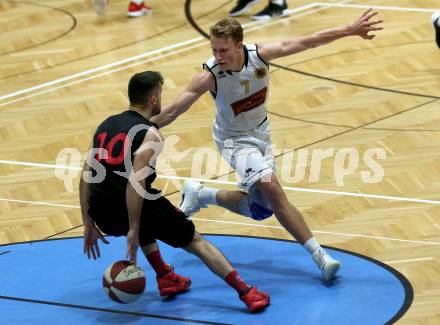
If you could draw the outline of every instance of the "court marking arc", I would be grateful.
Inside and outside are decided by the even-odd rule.
[[[392,324],[396,322],[405,314],[412,304],[414,297],[414,291],[412,285],[404,275],[392,267],[380,261],[365,255],[334,247],[325,245],[321,245],[323,248],[337,251],[363,259],[375,264],[393,274],[399,281],[404,289],[405,297],[401,307],[393,317],[384,324]],[[170,319],[186,321],[195,323],[210,324],[224,324],[222,323],[208,322],[204,321],[183,319],[157,315],[123,311],[110,309],[99,308],[69,304],[65,304],[47,301],[37,300],[18,297],[0,296],[0,299],[21,301],[35,303],[45,304],[65,307],[85,309],[123,314],[146,317]],[[294,243],[299,245],[298,241],[292,240],[275,238],[254,236],[208,233],[204,233],[201,235],[212,236],[233,237],[244,238],[248,238],[268,240]],[[31,244],[37,242],[41,242],[61,240],[78,239],[83,237],[81,236],[74,236],[74,237],[50,239],[46,239],[13,243],[0,245],[2,247],[20,244]]]
[[[46,5],[31,3],[33,2],[20,2],[10,1],[11,3],[16,4],[33,6],[51,9],[51,10],[58,11],[70,17],[72,21],[72,25],[67,30],[60,34],[52,38],[47,40],[40,43],[25,47],[15,50],[7,52],[0,53],[0,56],[3,56],[16,53],[33,48],[38,47],[42,45],[50,43],[65,36],[71,32],[76,28],[77,24],[77,20],[75,16],[70,12],[66,10]],[[1,77],[0,80],[5,79],[7,78],[5,77]]]

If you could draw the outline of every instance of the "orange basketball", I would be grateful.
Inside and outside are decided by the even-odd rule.
[[[139,298],[145,289],[146,283],[146,279],[143,270],[137,266],[127,261],[118,261],[109,266],[105,272],[103,278],[103,288],[107,295],[113,300],[119,303],[129,303],[134,301]]]

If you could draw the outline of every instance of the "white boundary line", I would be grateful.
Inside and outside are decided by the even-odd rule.
[[[28,204],[35,205],[49,206],[56,207],[75,208],[80,208],[80,206],[72,205],[59,204],[47,202],[30,201],[24,200],[10,199],[4,198],[0,198],[0,201]]]
[[[313,233],[319,233],[329,235],[364,238],[380,240],[393,241],[407,243],[411,243],[425,245],[440,245],[440,242],[421,241],[413,240],[409,240],[379,236],[375,236],[354,234],[335,232],[312,230]],[[200,218],[190,218],[193,220],[198,221],[218,223],[225,224],[231,224],[243,226],[258,227],[285,230],[282,226],[274,226],[261,224],[245,223],[229,221],[215,220]],[[27,204],[48,206],[80,209],[80,206],[74,205],[57,204],[48,202],[31,201],[0,198],[0,201],[9,202],[22,203]]]
[[[404,7],[386,6],[365,5],[357,4],[349,4],[335,3],[331,3],[315,2],[314,4],[319,6],[330,7],[356,8],[365,9],[371,9],[369,8],[380,10],[384,10],[408,12],[434,12],[439,11],[439,9],[419,8]]]
[[[291,191],[315,193],[344,196],[366,198],[405,202],[422,203],[440,205],[440,201],[423,199],[381,195],[349,192],[314,189],[282,186],[283,190]],[[11,165],[34,167],[39,167],[55,169],[75,170],[80,171],[82,167],[47,164],[28,162],[24,162],[5,160],[0,160],[0,164]],[[158,178],[166,179],[185,180],[192,180],[205,183],[224,184],[237,186],[236,182],[218,180],[194,178],[178,176],[158,175]]]
[[[0,96],[0,101],[9,98],[13,97],[49,86],[67,81],[79,77],[103,70],[113,66],[115,66],[165,51],[182,45],[183,43],[190,44],[205,39],[202,37],[198,37],[187,41],[179,43],[160,49],[145,53],[129,58],[109,64],[55,80],[18,91]],[[57,87],[51,88],[26,96],[13,100],[1,103],[0,107],[2,107],[34,97],[86,81],[98,78],[102,76],[127,69],[134,66],[161,59],[164,57],[187,51],[199,46],[200,46],[210,43],[208,42],[202,42],[204,43],[189,47],[185,47],[179,50],[175,51],[137,63],[111,70],[66,84]],[[274,20],[268,23],[263,23],[259,21],[241,25],[244,27],[256,26],[244,31],[248,32],[260,29],[292,19],[300,17],[327,9],[325,6],[317,9],[308,11],[294,16],[290,16],[286,18]],[[303,11],[316,6],[315,2],[289,11],[291,13]],[[346,3],[352,0],[345,0],[341,3]]]

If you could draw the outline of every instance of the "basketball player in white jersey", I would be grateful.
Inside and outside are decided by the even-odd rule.
[[[312,258],[321,270],[323,281],[331,280],[339,270],[341,264],[324,251],[312,234],[299,211],[289,202],[274,172],[274,158],[272,152],[269,125],[266,108],[269,86],[269,62],[274,59],[294,54],[349,36],[358,36],[371,41],[375,36],[369,32],[381,30],[381,20],[370,21],[377,13],[370,10],[364,13],[352,24],[331,29],[324,30],[308,36],[287,39],[276,42],[253,44],[243,44],[243,29],[237,21],[231,18],[220,21],[210,29],[210,38],[213,55],[204,65],[204,69],[194,77],[188,86],[175,100],[172,104],[164,108],[162,113],[151,119],[161,127],[170,123],[189,108],[201,95],[208,91],[212,94],[216,105],[216,115],[213,127],[213,136],[219,150],[234,170],[240,175],[242,191],[222,190],[207,187],[193,181],[185,181],[181,208],[188,216],[211,204],[221,206],[233,212],[258,220],[263,220],[274,214],[283,227],[311,254]]]

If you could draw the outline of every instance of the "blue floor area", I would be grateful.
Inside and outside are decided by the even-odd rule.
[[[142,297],[133,303],[125,305],[114,302],[104,294],[101,283],[104,270],[116,260],[124,259],[126,239],[109,237],[110,245],[100,245],[102,257],[95,261],[89,260],[82,254],[83,238],[77,238],[0,246],[0,252],[11,251],[0,255],[0,312],[1,324],[183,324],[187,323],[218,324],[383,324],[402,315],[410,305],[412,298],[412,289],[404,277],[394,270],[376,261],[347,252],[328,248],[329,252],[343,263],[340,274],[333,282],[325,284],[321,282],[319,271],[306,251],[297,242],[261,238],[213,235],[205,235],[208,239],[221,249],[247,282],[271,294],[271,305],[261,313],[249,314],[233,290],[215,276],[195,257],[180,249],[174,249],[164,244],[160,246],[165,261],[172,264],[178,273],[192,278],[191,291],[170,299],[164,299],[159,296],[154,275],[140,251],[139,264],[146,271],[147,287]]]

